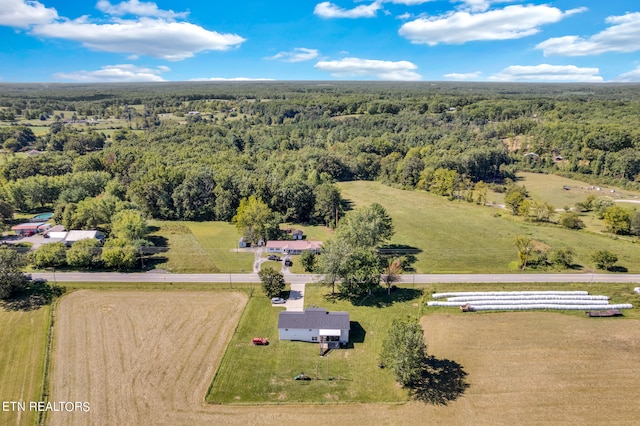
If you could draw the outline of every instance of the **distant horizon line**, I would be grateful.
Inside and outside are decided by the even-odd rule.
[[[398,81],[394,80],[278,80],[258,79],[234,80],[231,79],[227,80],[182,80],[160,81],[142,81],[120,82],[99,81],[89,82],[53,82],[43,81],[39,82],[17,81],[4,81],[0,80],[0,85],[141,85],[194,84],[262,84],[266,85],[273,84],[289,83],[318,84],[330,85],[335,84],[363,83],[370,84],[393,84],[412,85],[435,84],[460,84],[464,85],[473,84],[504,85],[583,85],[587,86],[610,85],[640,85],[640,82],[605,81],[595,82],[571,82],[549,81],[494,81],[472,80],[459,81],[453,80]]]

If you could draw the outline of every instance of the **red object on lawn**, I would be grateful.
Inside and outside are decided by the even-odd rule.
[[[267,338],[263,338],[255,337],[257,338],[253,338],[252,341],[253,345],[268,345],[269,343]]]

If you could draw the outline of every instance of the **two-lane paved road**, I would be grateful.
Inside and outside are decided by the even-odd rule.
[[[580,282],[607,282],[640,283],[640,274],[526,274],[404,274],[400,282],[407,284],[432,283],[532,283],[536,282],[545,283]],[[119,282],[152,283],[164,282],[183,283],[248,283],[260,281],[257,274],[180,274],[158,273],[77,272],[58,272],[54,273],[32,273],[32,278],[43,278],[51,281],[66,282]],[[285,280],[290,283],[298,284],[315,282],[320,279],[320,275],[308,274],[285,274]]]

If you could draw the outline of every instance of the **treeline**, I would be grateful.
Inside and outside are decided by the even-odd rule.
[[[17,125],[0,128],[0,137],[7,160],[0,166],[1,197],[20,212],[51,206],[63,217],[65,206],[78,204],[89,198],[110,197],[135,206],[152,218],[195,220],[231,220],[242,200],[253,195],[264,201],[286,221],[330,224],[341,204],[334,182],[352,180],[377,180],[403,188],[427,190],[444,196],[481,202],[487,183],[501,182],[519,170],[580,174],[596,179],[614,179],[631,187],[640,177],[640,104],[637,85],[562,85],[407,83],[305,83],[172,84],[23,86],[1,84],[0,111]],[[79,117],[119,117],[131,127],[113,131],[82,129],[65,123],[61,116],[50,118],[57,111],[73,111]],[[46,113],[50,131],[36,137],[23,120]],[[43,155],[11,158],[13,152],[41,149]],[[159,114],[173,114],[182,120],[159,120]]]

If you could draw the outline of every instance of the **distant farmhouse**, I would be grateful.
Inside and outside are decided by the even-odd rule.
[[[269,253],[278,253],[294,255],[300,254],[304,251],[312,251],[315,253],[319,253],[322,245],[322,241],[294,240],[271,240],[266,242],[266,251]]]
[[[320,343],[326,349],[330,349],[339,348],[341,344],[347,344],[349,340],[350,324],[349,312],[329,312],[322,308],[307,308],[303,312],[297,311],[283,311],[279,313],[278,323],[279,335],[280,340],[286,340],[312,342]]]

